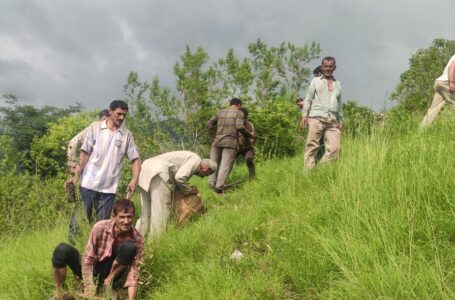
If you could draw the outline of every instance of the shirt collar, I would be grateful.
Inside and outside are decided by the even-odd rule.
[[[325,75],[321,75],[319,78],[322,80],[328,80],[323,76]],[[332,80],[335,81],[336,81],[336,80],[335,76],[332,76]]]
[[[108,129],[107,124],[107,119],[103,121],[102,121],[100,129],[103,130]],[[122,124],[122,126],[116,130],[118,132],[123,135],[124,133],[124,124]]]

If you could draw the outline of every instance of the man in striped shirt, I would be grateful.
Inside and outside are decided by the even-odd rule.
[[[230,102],[230,108],[220,111],[205,124],[211,138],[214,138],[211,149],[210,157],[218,166],[217,172],[216,172],[209,176],[209,185],[218,193],[223,193],[223,189],[228,176],[233,166],[238,149],[238,144],[239,132],[245,135],[246,137],[254,139],[256,137],[253,132],[248,132],[244,125],[244,116],[240,109],[241,109],[242,101],[237,98],[233,98]],[[216,126],[217,130],[215,135],[211,134]]]
[[[117,284],[123,273],[127,272],[126,280],[123,287],[128,289],[128,299],[135,299],[138,283],[140,264],[143,255],[144,245],[144,239],[132,224],[135,211],[134,203],[126,198],[115,201],[111,220],[102,220],[94,225],[88,239],[83,257],[81,258],[79,251],[71,245],[61,242],[55,249],[52,256],[53,273],[56,287],[56,293],[54,299],[64,299],[63,286],[67,272],[67,266],[71,269],[78,283],[83,282],[84,293],[83,297],[92,299],[98,291],[98,296],[104,293],[109,297],[112,292],[113,284]]]
[[[136,188],[141,166],[139,158],[139,154],[130,131],[123,126],[128,110],[128,106],[123,100],[113,100],[109,107],[109,118],[105,121],[92,123],[89,128],[81,150],[77,172],[80,176],[79,184],[81,197],[85,208],[88,219],[92,221],[92,210],[95,206],[96,220],[108,219],[110,217],[122,167],[122,161],[125,156],[132,161],[132,179],[127,187],[127,199],[133,194]]]

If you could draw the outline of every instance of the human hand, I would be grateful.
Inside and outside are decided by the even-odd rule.
[[[341,121],[337,123],[337,128],[341,131],[343,128],[343,124]]]
[[[198,188],[195,186],[191,186],[191,191],[190,189],[189,194],[194,195],[200,194],[199,193]]]
[[[455,81],[449,81],[449,92],[451,93],[455,93]]]
[[[131,180],[127,187],[126,192],[126,199],[130,199],[133,194],[134,194],[137,184],[138,183],[133,180]]]
[[[304,118],[303,116],[300,122],[300,128],[303,129],[307,127],[308,123],[308,118],[306,115]]]

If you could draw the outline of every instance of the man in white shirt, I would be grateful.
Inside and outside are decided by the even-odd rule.
[[[143,162],[138,184],[141,195],[141,216],[136,225],[136,229],[144,236],[148,234],[157,238],[164,231],[170,212],[173,194],[176,188],[183,195],[195,195],[199,193],[197,188],[190,185],[188,181],[194,174],[203,177],[214,173],[217,169],[217,165],[214,161],[207,159],[202,159],[195,153],[188,151],[174,151],[166,153],[147,159]]]
[[[108,219],[110,218],[121,171],[123,159],[125,156],[132,161],[132,179],[127,187],[127,199],[133,194],[136,188],[141,167],[140,165],[139,154],[130,131],[123,126],[128,110],[128,106],[123,100],[113,100],[109,107],[109,117],[106,121],[92,123],[89,128],[87,135],[82,146],[79,161],[77,168],[77,174],[80,174],[79,186],[81,196],[89,221],[92,221],[92,211],[94,206],[96,215],[96,221]]]
[[[434,84],[434,90],[435,92],[432,103],[420,125],[420,128],[425,128],[432,124],[438,115],[440,111],[445,105],[447,103],[451,104],[455,110],[455,54],[450,59],[445,68],[442,75],[438,78],[436,80]]]

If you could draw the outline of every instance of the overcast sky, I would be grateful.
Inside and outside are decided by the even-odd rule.
[[[52,1],[0,0],[0,94],[9,93],[17,95],[22,102],[38,106],[45,104],[62,107],[79,102],[87,108],[105,108],[112,99],[123,98],[122,87],[130,70],[135,70],[143,80],[150,80],[157,74],[165,86],[174,87],[173,66],[188,44],[193,49],[201,45],[213,59],[223,56],[231,46],[239,55],[246,52],[248,43],[260,38],[270,46],[277,46],[285,40],[298,46],[315,41],[319,42],[323,51],[321,56],[330,55],[337,58],[336,76],[343,84],[343,100],[353,99],[376,110],[383,108],[388,94],[395,88],[401,73],[407,69],[410,56],[419,49],[428,47],[435,38],[455,39],[455,0],[368,0],[320,1],[286,0],[275,1],[259,0],[156,0],[130,1],[120,0]],[[319,62],[314,61],[310,67],[315,67]]]

